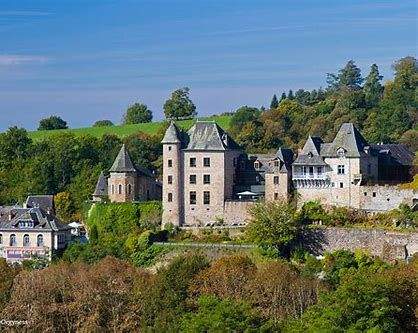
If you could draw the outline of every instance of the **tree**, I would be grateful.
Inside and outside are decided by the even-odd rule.
[[[64,129],[68,128],[67,124],[63,119],[58,116],[50,116],[50,117],[42,119],[39,123],[38,131],[39,130],[49,130]]]
[[[286,98],[286,94],[284,91],[281,95],[280,99],[279,103],[280,102],[286,99],[287,97]]]
[[[380,83],[383,77],[379,73],[378,67],[376,64],[372,64],[370,72],[365,81],[364,85],[363,90],[365,97],[366,105],[369,107],[376,107],[379,101],[382,96],[383,91],[383,87]]]
[[[170,99],[167,100],[164,104],[164,113],[167,119],[178,119],[191,118],[197,115],[196,107],[193,103],[189,97],[189,93],[190,89],[187,87],[175,90],[171,95]]]
[[[184,315],[181,321],[181,332],[239,332],[258,331],[262,323],[261,319],[254,314],[250,306],[246,303],[229,300],[222,300],[214,296],[206,295],[200,297],[198,301],[198,309],[196,313],[188,313]]]
[[[28,157],[30,145],[32,141],[29,137],[27,132],[24,128],[11,127],[4,133],[0,133],[0,166],[3,167],[12,163],[16,163],[16,159],[25,159]]]
[[[249,211],[250,215],[250,219],[245,231],[247,239],[263,248],[272,248],[282,255],[287,255],[290,253],[291,247],[300,235],[301,227],[295,207],[290,204],[282,202],[269,202],[267,203],[258,203],[252,206]]]
[[[108,120],[100,120],[96,121],[93,125],[93,127],[103,127],[112,126],[114,125],[112,121]]]
[[[140,103],[134,103],[128,107],[126,112],[124,116],[123,123],[126,124],[130,124],[147,123],[152,121],[152,111],[148,109],[147,105]]]
[[[276,94],[274,94],[271,101],[270,105],[270,109],[274,109],[278,107],[279,104]]]
[[[344,68],[340,69],[337,75],[329,73],[327,75],[327,81],[330,90],[340,90],[343,88],[351,89],[352,90],[359,89],[364,79],[361,76],[361,70],[356,66],[354,61],[350,59],[347,63]]]
[[[54,199],[55,207],[57,215],[60,219],[66,222],[70,222],[73,217],[75,210],[74,204],[72,199],[70,193],[66,192],[61,192],[57,194],[56,195]]]
[[[293,100],[295,98],[292,90],[290,89],[288,93],[287,99],[288,98],[289,100]]]

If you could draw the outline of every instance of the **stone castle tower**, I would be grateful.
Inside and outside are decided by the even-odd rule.
[[[164,208],[162,220],[167,223],[171,223],[175,226],[179,226],[182,224],[183,210],[183,160],[181,151],[182,147],[182,142],[180,137],[180,133],[174,122],[171,122],[162,141],[163,147],[163,192],[162,199]]]
[[[111,202],[132,202],[135,198],[136,188],[136,184],[137,172],[127,151],[125,145],[123,145],[116,158],[112,166],[109,171],[110,172],[110,176],[108,180],[108,195]]]

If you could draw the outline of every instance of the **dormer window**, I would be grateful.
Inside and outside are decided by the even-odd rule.
[[[277,159],[275,162],[274,160],[274,165],[275,167],[279,167],[280,165],[279,161]]]
[[[337,153],[338,157],[345,157],[346,151],[344,148],[341,147],[337,149]]]
[[[308,155],[309,158],[312,158],[313,156],[312,152],[309,152]]]
[[[260,170],[261,165],[262,164],[258,161],[257,160],[254,164],[254,168],[258,170],[259,168]]]

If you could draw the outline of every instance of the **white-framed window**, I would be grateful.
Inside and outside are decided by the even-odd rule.
[[[40,247],[44,245],[43,235],[41,234],[40,233],[37,237],[37,246]]]
[[[211,180],[210,179],[210,175],[208,174],[204,174],[203,177],[203,184],[210,184]]]
[[[337,174],[345,174],[345,165],[338,165],[337,170]]]
[[[25,247],[30,246],[30,238],[28,234],[25,234],[23,237],[23,246]]]
[[[302,166],[302,175],[306,175],[307,173],[307,167],[306,166]]]
[[[195,157],[191,157],[189,160],[189,166],[192,167],[196,167],[196,159]]]
[[[196,175],[189,175],[189,184],[196,184]]]
[[[210,204],[210,192],[208,191],[204,191],[203,194],[203,204],[208,205]]]
[[[195,205],[196,203],[196,191],[190,191],[189,195],[190,203],[191,205]]]
[[[203,160],[203,166],[206,167],[210,167],[210,158],[208,157],[204,157]]]
[[[11,236],[10,234],[9,245],[12,246],[16,246],[16,236],[17,235],[13,234]]]
[[[312,176],[313,176],[314,172],[314,167],[313,166],[309,166],[308,170],[309,168],[309,175]]]

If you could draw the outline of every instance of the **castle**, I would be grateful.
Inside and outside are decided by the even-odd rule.
[[[98,202],[108,200],[111,202],[128,202],[154,200],[161,200],[161,183],[157,181],[153,173],[147,169],[134,165],[130,157],[125,145],[123,145],[120,150],[114,162],[109,171],[108,177],[102,172],[99,177],[93,195],[93,201]]]
[[[369,144],[352,123],[343,123],[332,142],[326,144],[321,138],[309,136],[302,150],[296,155],[291,149],[281,148],[273,155],[247,155],[235,141],[214,122],[197,121],[187,133],[182,133],[173,122],[168,128],[162,141],[163,149],[163,224],[170,223],[179,226],[206,226],[219,222],[229,225],[241,225],[247,217],[247,209],[256,199],[263,198],[267,201],[288,200],[293,194],[299,204],[312,200],[318,200],[325,205],[345,206],[370,212],[385,211],[396,208],[402,203],[413,204],[417,199],[416,191],[408,189],[401,189],[393,184],[410,181],[413,165],[413,154],[402,144]]]

